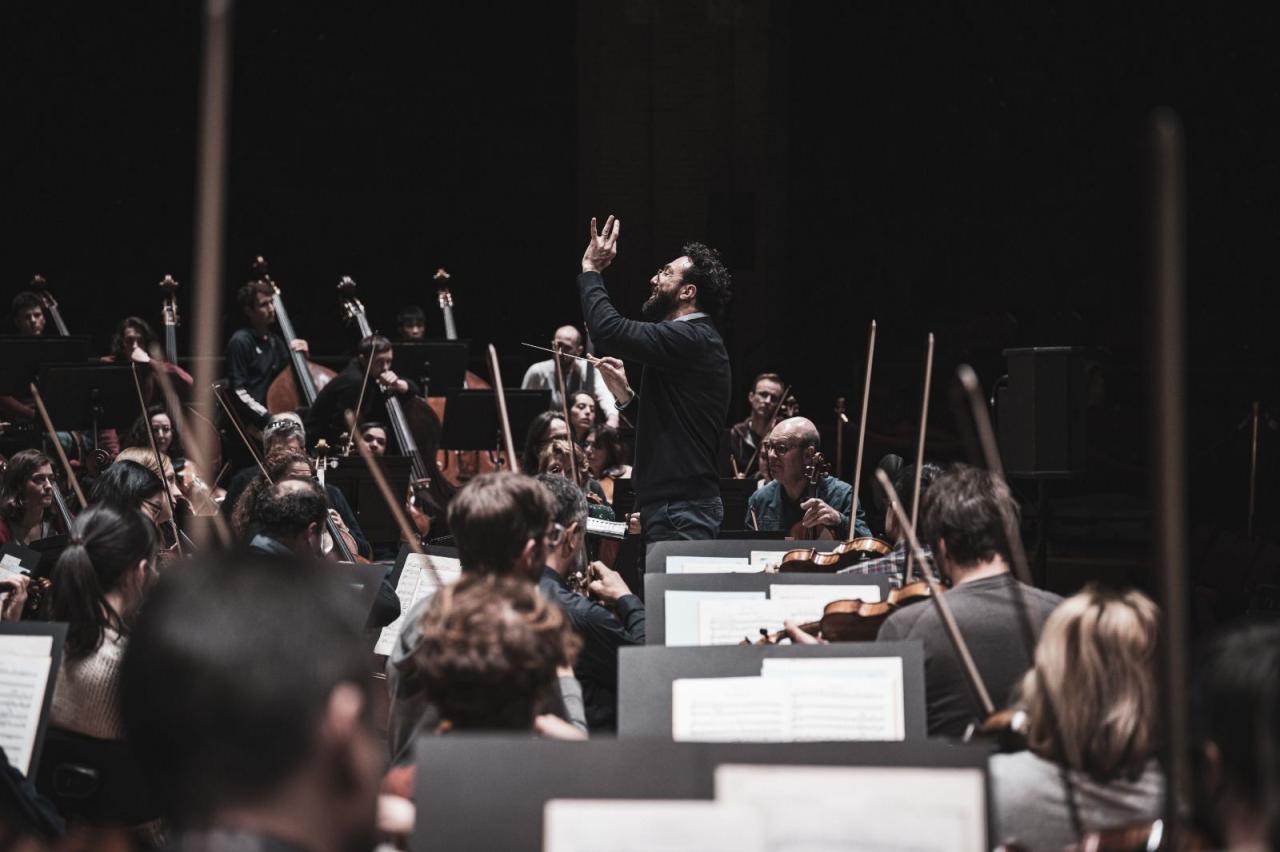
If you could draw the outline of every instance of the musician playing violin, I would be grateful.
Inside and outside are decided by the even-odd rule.
[[[313,439],[324,438],[336,446],[341,435],[348,431],[345,412],[362,406],[357,419],[378,419],[378,413],[385,412],[384,393],[392,393],[400,397],[418,395],[420,391],[415,382],[399,376],[392,370],[393,348],[391,341],[383,336],[375,334],[362,339],[357,354],[320,392],[308,416],[307,430]],[[370,380],[365,387],[366,374]],[[400,453],[404,448],[396,448]]]
[[[816,494],[810,496],[811,485],[806,475],[808,450],[819,450],[820,438],[816,426],[807,418],[795,417],[784,420],[776,425],[763,443],[762,450],[774,479],[750,496],[745,524],[747,529],[774,530],[790,530],[798,521],[807,530],[828,529],[835,538],[847,538],[852,504],[852,486],[834,476],[823,476],[816,482]],[[863,509],[859,504],[855,530],[855,536],[870,536]]]
[[[785,389],[781,379],[776,373],[762,373],[756,377],[747,398],[752,411],[748,418],[730,427],[728,440],[729,452],[737,473],[751,479],[760,477],[763,464],[758,464],[756,470],[747,470],[754,464],[753,459],[759,459],[759,447],[772,428]]]
[[[272,328],[276,321],[274,301],[275,291],[267,281],[255,280],[242,285],[237,294],[237,299],[248,325],[234,333],[226,347],[229,388],[248,424],[261,428],[271,419],[266,404],[267,392],[272,382],[281,371],[289,366],[289,348],[305,353],[309,350],[305,340],[297,339],[288,344]]]

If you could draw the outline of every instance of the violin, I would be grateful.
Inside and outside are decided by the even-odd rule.
[[[289,347],[289,353],[292,369],[283,371],[272,382],[267,391],[267,409],[272,414],[294,411],[301,407],[313,405],[319,390],[336,375],[334,371],[310,361],[305,354],[291,347],[298,338],[284,304],[280,287],[269,274],[267,262],[261,255],[255,261],[253,267],[260,280],[270,285],[273,291],[272,301],[282,336]]]
[[[337,550],[343,562],[354,563],[368,563],[369,561],[357,553],[357,544],[347,529],[338,527],[332,516],[334,510],[329,505],[326,517],[326,534],[329,539],[330,546],[326,553]],[[329,458],[328,453],[329,448],[325,439],[319,439],[315,445],[316,456],[312,459],[315,473],[315,478],[326,498],[327,505],[326,471],[330,466],[336,467],[338,460]]]
[[[874,537],[851,537],[828,552],[821,552],[815,547],[796,548],[785,552],[776,569],[779,573],[811,572],[824,573],[834,573],[866,559],[887,555],[893,550],[888,543]],[[810,483],[809,498],[816,496],[816,484],[826,473],[826,463],[821,453],[809,448],[810,458],[806,463],[805,474]],[[834,536],[829,528],[824,527],[819,530],[804,527],[802,522],[797,522],[790,531],[790,538],[809,540],[833,540]],[[852,515],[850,523],[852,529],[854,522]]]
[[[813,447],[807,447],[805,451],[806,459],[804,475],[807,485],[805,501],[816,498],[818,483],[828,475],[829,467],[824,456]],[[788,537],[793,540],[833,540],[834,536],[829,527],[806,527],[802,520],[796,522],[789,531]]]
[[[30,282],[30,288],[38,297],[41,301],[44,309],[53,321],[59,336],[64,337],[71,335],[58,309],[58,304],[47,288],[47,281],[42,275],[36,274]]]
[[[891,590],[883,602],[868,602],[861,599],[843,599],[830,602],[824,608],[821,620],[799,624],[797,629],[814,636],[819,636],[829,642],[845,642],[874,641],[882,624],[893,612],[930,597],[931,592],[929,584],[923,580],[906,584],[902,588]],[[765,645],[776,644],[787,635],[785,630],[771,633],[761,628],[761,638],[754,644]]]

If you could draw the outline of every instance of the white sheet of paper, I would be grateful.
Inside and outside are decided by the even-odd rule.
[[[721,765],[715,769],[715,799],[729,805],[744,805],[763,818],[768,850],[820,849],[824,850],[869,849],[979,852],[984,849],[986,815],[985,782],[981,769],[951,768]],[[920,801],[931,802],[928,808],[919,808]]]
[[[738,645],[745,639],[753,642],[760,637],[762,629],[771,633],[781,629],[783,621],[790,616],[793,601],[775,601],[766,599],[750,601],[712,600],[700,602],[698,608],[697,645]]]
[[[708,557],[686,556],[667,556],[666,573],[674,574],[721,573],[743,573],[760,572],[761,568],[753,568],[745,557]]]
[[[869,603],[880,602],[880,587],[875,585],[793,584],[770,584],[769,589],[769,597],[774,600],[789,599],[811,599],[820,598],[824,600],[824,604],[835,600],[860,599]]]
[[[779,678],[768,679],[760,677],[732,677],[728,678],[677,679],[672,682],[672,737],[677,741],[716,742],[760,742],[785,741],[789,740],[791,707],[788,680]]]
[[[543,815],[543,852],[596,852],[605,848],[618,852],[765,852],[760,821],[749,809],[710,800],[652,800],[554,799],[546,802]]]
[[[0,658],[9,655],[17,655],[51,657],[53,645],[53,635],[0,635]]]
[[[835,657],[831,658],[765,658],[762,663],[762,676],[766,678],[785,677],[793,680],[793,738],[797,740],[879,740],[900,741],[905,738],[905,724],[902,657]]]
[[[665,646],[688,646],[699,645],[699,608],[702,601],[763,601],[767,599],[764,591],[735,592],[700,590],[668,590],[665,594]]]
[[[0,645],[0,743],[10,763],[24,775],[28,773],[52,662],[51,656],[9,652],[9,642]],[[35,637],[2,637],[6,639]]]
[[[411,554],[407,558],[402,570],[396,592],[401,604],[401,615],[382,629],[374,649],[374,654],[389,655],[394,648],[403,625],[403,618],[414,605],[433,594],[443,584],[451,584],[461,576],[461,564],[456,558]]]
[[[21,559],[12,553],[0,555],[0,569],[9,569],[15,572],[21,567]]]
[[[749,556],[750,565],[757,570],[763,571],[768,566],[777,566],[787,551],[759,550],[751,550]],[[813,542],[796,542],[796,548],[805,547],[813,547],[820,553],[831,552],[838,542],[817,541]]]

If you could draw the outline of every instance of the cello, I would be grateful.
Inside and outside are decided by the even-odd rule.
[[[267,391],[266,406],[271,414],[294,411],[303,406],[310,407],[314,402],[319,390],[335,376],[334,371],[310,361],[304,353],[292,347],[298,338],[285,307],[280,288],[270,276],[267,261],[260,255],[254,262],[253,268],[260,280],[270,285],[273,292],[272,300],[281,333],[288,347],[292,370],[283,370],[272,382]]]
[[[177,397],[166,391],[166,406],[183,435],[190,435],[190,446],[183,446],[189,454],[194,446],[212,447],[213,455],[202,467],[206,478],[215,475],[222,467],[221,436],[211,423],[201,417],[189,422],[184,419],[177,403]],[[164,359],[169,364],[178,365],[177,330],[180,323],[176,295],[179,284],[171,275],[165,275],[158,284],[163,295],[161,309],[164,332]],[[184,466],[175,472],[183,478],[187,488],[191,488],[199,478],[198,474]],[[218,488],[216,480],[210,493],[216,500],[225,495],[225,490]],[[163,367],[157,367],[156,374],[164,373]],[[199,438],[192,429],[201,432]],[[148,353],[155,360],[155,353]],[[161,378],[168,380],[167,374]]]

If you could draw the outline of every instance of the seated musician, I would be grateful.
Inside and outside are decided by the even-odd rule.
[[[258,560],[228,557],[198,561],[161,577],[134,625],[121,669],[121,710],[126,735],[174,832],[167,849],[179,852],[222,850],[330,850],[374,848],[378,785],[384,762],[374,720],[374,690],[369,678],[369,644],[347,583],[335,572],[319,572],[301,560],[282,559],[265,566]]]
[[[17,621],[22,619],[27,604],[30,585],[30,576],[23,574],[8,573],[0,576],[0,621]]]
[[[36,337],[44,335],[46,324],[46,316],[44,306],[44,302],[38,294],[30,291],[23,291],[16,294],[11,303],[11,320],[16,333],[23,337]]]
[[[258,531],[255,527],[258,511],[257,503],[272,484],[288,480],[314,481],[314,472],[309,458],[301,450],[279,447],[267,455],[263,463],[266,470],[266,477],[261,473],[244,489],[231,510],[230,522],[233,531],[242,541],[251,542]],[[349,504],[340,490],[327,483],[322,496],[327,500],[330,515],[341,535],[348,536],[348,546],[358,555],[367,558],[372,557],[372,550]],[[323,516],[320,522],[324,528]]]
[[[630,479],[632,471],[631,466],[626,463],[626,450],[618,430],[605,424],[591,430],[588,434],[584,446],[591,475],[600,484],[606,499],[612,504],[615,481],[622,479]]]
[[[557,543],[549,543],[546,565],[538,582],[543,594],[560,605],[567,614],[574,630],[582,640],[582,651],[573,670],[582,686],[588,726],[592,732],[616,730],[617,702],[617,653],[619,647],[644,645],[645,641],[645,609],[643,601],[632,593],[618,573],[598,562],[588,566],[586,532],[588,504],[582,490],[562,475],[542,474],[537,479],[552,495],[555,506],[554,522],[563,530]],[[569,578],[580,574],[585,576],[590,597],[569,587]]]
[[[1022,640],[1018,582],[1012,574],[1004,523],[1005,512],[1017,517],[1018,507],[1006,485],[983,469],[959,464],[937,477],[922,498],[919,540],[931,543],[938,572],[953,585],[945,596],[993,701],[1004,707],[1012,688],[1031,665],[1031,653]],[[970,684],[943,628],[935,606],[916,604],[894,611],[879,629],[878,641],[920,640],[924,647],[929,736],[961,737],[978,712]],[[1058,595],[1021,584],[1021,594],[1038,629],[1061,599]]]
[[[775,423],[781,397],[785,389],[781,378],[775,373],[762,373],[756,377],[748,397],[751,413],[745,420],[735,424],[729,430],[728,446],[732,473],[749,478],[758,478],[760,469],[761,445]]]
[[[1280,685],[1280,622],[1270,621],[1243,622],[1214,637],[1201,652],[1192,688],[1191,705],[1193,760],[1192,772],[1197,826],[1208,834],[1202,848],[1241,850],[1280,849],[1280,817],[1275,808],[1280,799]]]
[[[244,284],[237,293],[237,301],[248,325],[235,332],[225,348],[229,390],[247,424],[261,428],[272,418],[266,407],[267,393],[272,382],[280,372],[289,366],[289,348],[306,353],[308,349],[306,340],[298,339],[289,344],[271,330],[276,320],[273,287],[261,279]]]
[[[122,442],[123,449],[140,448],[150,454],[152,438],[156,448],[165,460],[166,470],[171,466],[175,474],[174,481],[183,498],[191,504],[195,512],[203,514],[208,510],[216,507],[213,496],[192,465],[187,463],[181,437],[177,430],[176,424],[164,405],[152,404],[147,407],[146,415],[137,419],[126,434]]]
[[[306,433],[302,419],[296,412],[283,412],[272,417],[262,431],[262,459],[278,450],[290,450],[305,454],[306,444]],[[247,487],[258,479],[261,471],[256,462],[250,464],[239,470],[232,476],[227,486],[223,505],[234,508]]]
[[[50,722],[55,727],[100,739],[118,740],[124,737],[117,704],[118,673],[130,626],[155,575],[157,542],[152,524],[137,511],[108,504],[91,505],[74,522],[69,543],[52,570],[52,619],[68,624],[63,659],[54,694]]]
[[[893,550],[888,555],[863,561],[840,572],[866,575],[881,574],[887,575],[892,586],[900,587],[904,581],[908,547],[905,531],[900,528],[895,514],[891,507],[886,507],[884,525],[885,537],[894,543]],[[893,478],[894,489],[902,501],[904,514],[910,516],[915,484],[915,465],[898,468]],[[920,478],[921,499],[937,476],[942,473],[942,467],[927,461],[923,466]],[[917,565],[913,570],[912,581],[924,578]],[[921,542],[922,549],[928,556],[932,552],[929,545]]]
[[[417,396],[420,392],[415,382],[398,376],[392,371],[393,349],[391,341],[380,335],[370,335],[359,343],[357,355],[320,391],[308,415],[307,430],[313,440],[324,437],[331,446],[337,446],[341,436],[349,431],[345,412],[361,406],[356,418],[376,417],[385,412],[385,393],[390,392],[399,397]],[[370,381],[365,383],[366,373]]]
[[[108,363],[126,364],[132,361],[150,365],[155,369],[161,369],[188,386],[193,385],[194,380],[190,373],[177,365],[151,358],[150,353],[157,340],[155,333],[147,321],[139,316],[129,316],[121,321],[113,334],[110,353],[101,357],[101,362]]]
[[[165,483],[149,466],[123,458],[110,464],[97,479],[89,496],[91,504],[112,504],[116,506],[139,511],[155,525],[158,531],[162,531],[172,518],[167,500],[164,495]]]
[[[1074,808],[1085,833],[1159,819],[1163,811],[1164,775],[1157,761],[1159,706],[1155,680],[1159,612],[1154,603],[1139,591],[1118,592],[1091,585],[1059,604],[1045,623],[1035,653],[1035,664],[1015,690],[1014,706],[1027,714],[1026,751],[991,756],[990,763],[994,839],[1030,849],[1064,849],[1079,841],[1070,810]],[[1071,804],[1067,801],[1064,773],[1069,773]]]
[[[535,585],[547,563],[546,550],[560,539],[553,520],[554,508],[550,493],[532,477],[505,472],[481,474],[468,481],[449,505],[448,519],[458,549],[463,575],[508,575]],[[421,643],[423,618],[430,599],[419,602],[404,615],[402,631],[387,661],[388,687],[393,699],[388,727],[390,754],[398,761],[408,757],[415,732],[432,732],[440,721],[439,713],[425,693],[415,652]],[[587,729],[583,714],[581,688],[569,669],[564,669],[549,704],[550,710],[585,733]]]
[[[539,471],[539,462],[541,454],[554,439],[569,439],[569,430],[562,412],[554,409],[538,414],[531,422],[526,434],[526,439],[521,459],[522,471],[528,475],[536,475]]]
[[[592,395],[583,391],[570,393],[569,417],[572,423],[573,441],[581,446],[585,443],[587,436],[593,428],[605,424],[605,415],[600,409],[596,400]]]
[[[556,329],[550,347],[564,354],[558,356],[565,384],[565,389],[571,400],[576,392],[583,391],[592,396],[607,425],[617,427],[619,421],[615,397],[593,363],[570,356],[584,357],[585,351],[582,334],[571,324]],[[562,405],[554,359],[547,359],[535,363],[528,368],[523,377],[521,387],[525,389],[550,389],[552,397],[552,408],[559,409]]]
[[[397,312],[397,326],[399,339],[403,341],[420,341],[426,338],[426,314],[419,305],[408,305]]]
[[[764,443],[762,451],[766,456],[774,479],[750,495],[744,524],[747,529],[771,531],[789,531],[799,522],[807,530],[828,529],[837,539],[847,538],[852,505],[852,487],[832,475],[818,479],[816,496],[809,497],[810,484],[806,478],[806,449],[819,449],[820,439],[816,426],[806,418],[796,417],[784,420],[776,425]],[[855,536],[870,536],[863,507],[859,504],[855,530]]]
[[[54,503],[54,490],[57,486],[51,460],[39,450],[29,449],[14,454],[9,460],[0,479],[0,546],[12,541],[21,544],[28,544],[62,532],[63,528]]]
[[[580,644],[563,612],[528,583],[511,576],[468,575],[434,595],[421,618],[421,638],[414,657],[426,693],[440,714],[433,733],[472,731],[536,732],[552,739],[586,739],[580,731],[546,710],[547,695],[553,694],[560,668],[572,665]]]
[[[449,494],[443,493],[438,496],[432,491],[439,491],[443,479],[436,468],[434,459],[424,459],[436,473],[428,487],[415,489],[412,481],[407,488],[404,505],[408,518],[420,537],[425,537],[433,533],[437,536],[447,535],[447,524],[444,516]],[[383,424],[375,421],[360,423],[358,428],[361,437],[373,456],[380,457],[386,455],[388,444],[388,429]]]

